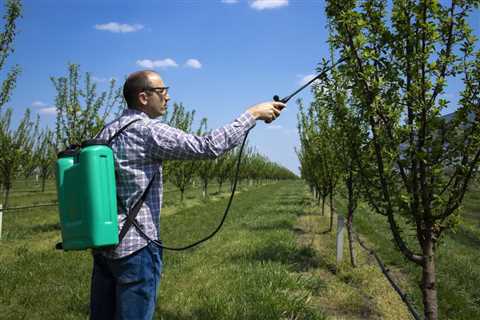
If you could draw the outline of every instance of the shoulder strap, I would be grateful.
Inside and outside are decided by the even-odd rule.
[[[119,243],[121,242],[132,225],[138,213],[141,208],[146,197],[152,185],[157,173],[155,173],[140,198],[136,202],[132,208],[126,212],[127,216],[127,219],[120,232],[119,237]],[[116,137],[117,137],[132,124],[142,119],[136,119],[121,127],[108,141],[109,146]],[[117,196],[117,202],[121,205],[118,198],[118,193]]]
[[[121,133],[125,130],[132,124],[136,122],[142,120],[140,119],[136,119],[128,123],[121,128],[109,139],[108,140],[108,144],[110,145],[115,138]],[[102,130],[103,132],[103,129]]]
[[[157,176],[157,171],[149,182],[146,188],[141,196],[136,202],[132,208],[127,212],[127,218],[120,232],[119,237],[119,243],[121,242],[130,228],[134,222],[138,213],[142,206],[151,187],[156,176]]]

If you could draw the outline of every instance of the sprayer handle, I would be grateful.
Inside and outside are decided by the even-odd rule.
[[[290,97],[287,97],[280,99],[278,95],[276,95],[273,97],[273,101],[278,102],[280,102],[286,104],[288,102],[289,98]]]

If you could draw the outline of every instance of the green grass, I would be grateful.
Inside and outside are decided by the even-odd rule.
[[[337,266],[335,262],[335,233],[325,233],[329,222],[329,215],[321,216],[302,181],[287,181],[276,184],[241,188],[235,200],[223,229],[212,239],[196,248],[181,253],[164,251],[164,269],[155,319],[396,319],[408,319],[406,308],[380,272],[374,260],[356,245],[359,267],[354,269],[349,266],[347,246],[344,252],[345,261]],[[4,214],[3,238],[0,243],[0,319],[86,319],[88,315],[90,276],[92,260],[89,252],[63,252],[52,249],[60,239],[57,211],[54,207],[32,209]],[[438,251],[438,278],[441,319],[479,319],[479,261],[478,244],[480,198],[477,192],[471,192],[465,200],[465,219],[455,232],[448,233]],[[229,195],[226,187],[218,195],[216,187],[210,188],[211,193],[208,201],[201,200],[201,189],[190,189],[183,204],[178,204],[178,194],[166,194],[167,206],[162,209],[161,232],[164,243],[171,246],[183,246],[204,237],[214,230],[220,220]],[[372,214],[363,206],[356,217],[357,228],[370,246],[375,248],[404,288],[414,297],[419,305],[420,293],[417,287],[419,269],[406,262],[394,247],[383,217]],[[56,198],[54,188],[42,195],[34,184],[31,190],[26,189],[28,182],[17,184],[12,196],[12,206],[47,202]],[[339,212],[344,210],[339,202]]]

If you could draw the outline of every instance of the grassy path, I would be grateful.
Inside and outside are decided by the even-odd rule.
[[[361,267],[352,271],[347,262],[337,267],[335,263],[335,233],[323,233],[328,227],[328,216],[319,217],[318,210],[312,203],[304,185],[300,182],[288,182],[265,187],[243,194],[237,200],[225,227],[218,236],[194,251],[180,254],[165,253],[166,268],[161,288],[159,314],[164,319],[409,319],[408,311],[384,278],[373,261],[361,251],[357,250]],[[208,213],[192,209],[163,220],[163,226],[175,226],[175,228],[162,230],[165,242],[172,243],[179,233],[189,239],[177,245],[185,244],[204,235],[215,226],[223,209],[222,204],[211,206]],[[199,218],[204,222],[195,229],[190,228]]]
[[[301,211],[302,192],[295,192],[296,187],[302,189],[302,185],[289,182],[262,187],[245,193],[235,200],[225,226],[217,236],[197,249],[183,253],[165,252],[165,273],[162,281],[159,308],[160,319],[322,319],[320,313],[310,308],[307,302],[311,295],[299,273],[310,266],[304,262],[313,259],[313,251],[297,246],[293,225]],[[205,235],[215,227],[223,211],[224,203],[218,202],[208,207],[208,213],[193,208],[162,220],[162,232],[165,243],[178,245],[188,243]],[[181,243],[173,240],[178,238],[184,238]]]

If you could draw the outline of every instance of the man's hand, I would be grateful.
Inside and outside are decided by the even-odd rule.
[[[280,116],[281,110],[287,106],[284,103],[272,101],[270,102],[266,102],[255,105],[251,107],[247,110],[256,120],[263,120],[267,123],[270,123]]]

